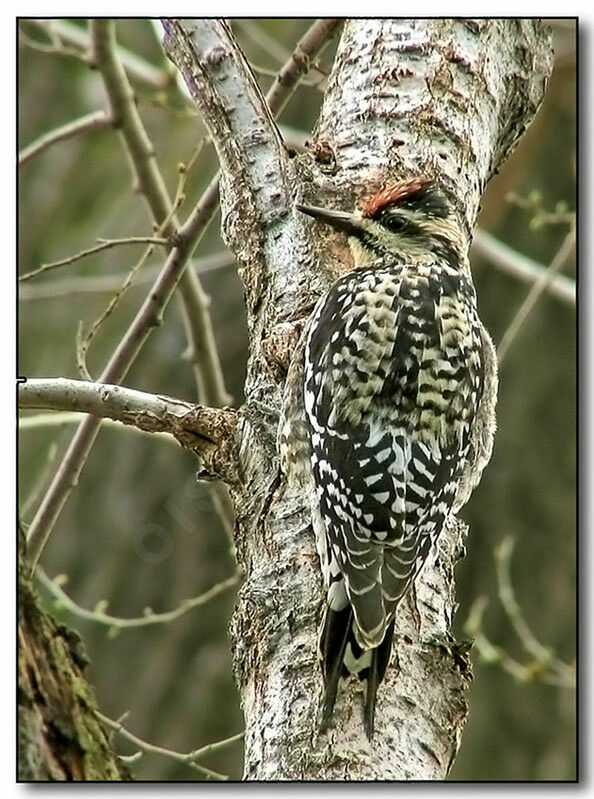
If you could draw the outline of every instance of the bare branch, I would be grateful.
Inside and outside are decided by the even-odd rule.
[[[28,515],[29,511],[36,503],[44,487],[57,453],[58,448],[56,443],[52,442],[48,449],[47,455],[43,466],[39,474],[36,479],[32,489],[20,508],[20,518],[24,521]]]
[[[211,752],[224,747],[239,740],[243,737],[243,733],[186,754],[160,747],[142,740],[125,729],[119,721],[115,721],[105,716],[99,712],[95,711],[97,718],[104,724],[143,751],[164,756],[182,763],[200,773],[209,780],[218,780],[222,781],[229,780],[228,776],[215,772],[197,763],[196,760],[207,752]]]
[[[534,284],[506,330],[497,348],[497,356],[500,365],[502,363],[515,337],[540,298],[548,288],[557,272],[562,269],[574,251],[576,232],[573,226],[566,236],[562,245],[548,268]]]
[[[118,305],[124,295],[133,283],[138,272],[154,252],[154,245],[150,243],[139,259],[131,268],[106,307],[89,328],[83,338],[80,324],[77,339],[77,361],[80,375],[85,379],[91,379],[87,367],[86,359],[88,350],[93,338]],[[160,234],[167,228],[170,219],[181,201],[183,185],[185,184],[185,170],[181,175],[173,206],[168,217],[162,222],[156,234]],[[161,241],[157,237],[155,241]]]
[[[133,90],[129,82],[124,68],[118,57],[115,35],[115,21],[103,18],[91,20],[92,61],[102,77],[113,124],[119,131],[125,143],[140,191],[150,208],[152,215],[159,225],[166,219],[171,220],[164,232],[170,239],[176,231],[171,217],[172,205],[164,181],[157,165],[155,151],[143,125],[135,103]]]
[[[117,631],[121,630],[168,623],[176,620],[188,612],[204,605],[227,590],[237,585],[241,578],[241,572],[237,571],[234,575],[215,585],[207,591],[200,595],[183,601],[176,609],[167,612],[157,613],[148,610],[142,617],[130,618],[121,618],[105,613],[105,604],[101,603],[95,610],[90,611],[80,606],[63,590],[59,579],[50,579],[40,566],[36,573],[40,582],[51,595],[59,607],[80,618],[97,623]]]
[[[281,69],[267,94],[267,100],[270,106],[274,107],[279,114],[290,96],[289,88],[296,82],[297,76],[308,73],[310,66],[310,58],[309,53],[314,52],[318,53],[329,40],[342,20],[336,19],[322,19],[315,22],[308,30],[304,36],[298,43],[290,58]]]
[[[501,242],[484,230],[478,229],[475,233],[471,252],[478,254],[487,259],[495,266],[505,272],[525,282],[534,283],[540,280],[546,271],[544,266],[519,253]],[[548,293],[569,304],[575,306],[576,300],[576,286],[574,281],[564,275],[554,274],[548,284],[546,289]]]
[[[44,281],[34,285],[22,285],[19,290],[19,301],[29,301],[91,293],[111,293],[118,290],[127,277],[127,274],[80,276]],[[207,273],[233,265],[235,260],[232,254],[226,251],[221,251],[197,259],[193,259],[191,267],[199,275]],[[131,288],[139,288],[155,279],[158,273],[158,268],[150,268],[136,278]]]
[[[498,665],[516,681],[522,683],[531,682],[534,678],[534,672],[510,656],[506,650],[492,643],[482,629],[483,618],[488,602],[487,597],[479,597],[472,606],[464,628],[465,632],[473,638],[473,644],[476,648],[482,661],[488,665]]]
[[[218,173],[209,186],[186,223],[189,236],[196,241],[210,221],[219,201],[219,187],[220,173]],[[307,38],[307,34],[301,41],[301,48],[308,60],[314,59],[326,41],[318,37]],[[300,72],[289,70],[285,81],[285,89],[288,94],[294,92],[302,76]],[[286,97],[279,94],[276,99],[267,95],[266,101],[272,114],[277,116],[279,109],[274,102],[278,100],[286,101]],[[292,61],[292,55],[283,69],[285,70]],[[301,138],[297,141],[301,146]],[[167,49],[167,42],[163,43]]]
[[[134,79],[154,88],[163,89],[175,83],[171,74],[164,69],[157,67],[139,56],[138,54],[118,45],[116,49],[117,58],[121,61],[128,74]],[[39,21],[39,24],[46,28],[48,32],[68,43],[76,45],[86,52],[91,48],[91,38],[89,32],[78,25],[62,20],[53,19],[48,21]]]
[[[575,684],[575,673],[573,669],[556,657],[550,649],[542,645],[532,632],[525,619],[515,595],[511,580],[511,562],[514,546],[514,542],[511,536],[506,536],[495,550],[499,599],[519,639],[526,650],[540,665],[556,673],[567,684]]]
[[[25,31],[22,24],[18,27],[18,42],[37,52],[50,55],[56,55],[70,57],[86,63],[86,53],[77,47],[67,47],[53,31],[37,21],[33,20],[27,20],[28,24],[32,24],[42,29],[43,33],[50,39],[50,44],[44,43],[30,37]]]
[[[207,408],[174,398],[138,391],[117,385],[59,378],[31,379],[19,384],[19,407],[23,409],[36,409],[74,411],[88,413],[98,418],[107,418],[136,427],[147,432],[165,432],[174,436],[184,447],[194,450],[211,461],[214,450],[220,447],[227,448],[227,455],[231,454],[232,444],[237,414],[233,409]]]
[[[27,146],[20,152],[18,162],[20,167],[55,144],[87,133],[108,128],[113,123],[105,111],[95,111],[51,131],[43,135]]]
[[[152,329],[160,324],[162,310],[170,299],[182,275],[198,237],[205,228],[213,209],[207,204],[199,204],[192,218],[192,227],[184,226],[175,232],[175,245],[141,307],[109,361],[100,377],[101,382],[118,383],[123,379]],[[34,568],[59,515],[82,470],[99,430],[101,420],[88,415],[80,424],[51,484],[40,505],[29,529],[28,550]],[[116,99],[127,98],[128,102],[113,102],[113,117],[123,125],[126,119],[129,124],[124,129],[133,132],[134,145],[131,151],[146,155],[141,161],[140,174],[146,176],[156,172],[155,184],[149,183],[155,190],[152,195],[157,203],[163,203],[162,219],[166,218],[169,212],[166,193],[159,192],[163,184],[152,157],[152,148],[137,115],[132,94],[123,71],[114,54],[115,46],[112,21],[98,20],[96,24],[96,38],[95,57],[106,57],[107,82],[124,89]]]
[[[225,193],[223,199],[223,235],[233,237],[233,249],[237,256],[246,288],[246,302],[250,327],[252,309],[260,307],[259,279],[262,268],[274,271],[280,260],[279,253],[287,247],[291,231],[285,224],[278,229],[273,251],[268,259],[261,260],[260,233],[286,217],[290,210],[291,182],[288,176],[288,159],[271,116],[277,113],[304,73],[295,67],[296,63],[304,64],[316,56],[333,27],[314,24],[313,29],[301,41],[298,55],[290,59],[282,70],[284,90],[279,87],[268,95],[268,104],[263,98],[249,68],[227,25],[220,20],[200,20],[196,24],[188,20],[164,20],[165,36],[164,47],[179,68],[202,113],[217,148],[220,162],[225,174]],[[241,207],[241,227],[233,224]],[[291,279],[299,281],[296,269]]]
[[[103,78],[112,116],[117,122],[132,164],[140,192],[146,201],[155,224],[162,228],[164,235],[174,241],[178,231],[174,211],[163,178],[157,165],[154,151],[135,104],[133,92],[123,68],[117,57],[113,20],[95,20],[92,25],[94,59]],[[208,301],[195,274],[189,270],[183,270],[179,284],[185,330],[193,357],[193,363],[199,388],[199,399],[209,404],[222,406],[228,403],[229,397],[225,388],[208,309]],[[204,224],[195,227],[192,237],[192,249],[196,245],[210,218],[210,213],[204,220]]]
[[[515,680],[521,683],[538,682],[564,688],[575,688],[575,669],[555,656],[553,651],[541,645],[528,626],[515,596],[510,575],[511,556],[513,551],[513,540],[507,536],[495,550],[499,597],[505,612],[523,646],[532,659],[523,664],[514,658],[502,647],[494,645],[485,634],[483,627],[483,618],[488,602],[486,597],[479,597],[473,604],[464,627],[465,632],[474,639],[474,644],[482,661],[488,665],[498,665]]]
[[[162,311],[172,296],[180,276],[190,255],[190,246],[185,227],[181,227],[175,245],[144,302],[109,361],[100,377],[100,382],[117,383],[123,379],[153,328],[159,325]],[[99,430],[100,420],[88,415],[78,427],[64,458],[29,528],[28,550],[34,568],[64,504],[77,481]]]
[[[71,264],[86,257],[90,256],[107,249],[122,245],[152,243],[150,244],[164,245],[168,244],[167,239],[154,236],[138,236],[117,239],[103,240],[99,240],[98,244],[74,254],[66,258],[53,262],[47,264],[43,264],[36,269],[29,272],[25,273],[19,277],[19,282],[25,282],[47,271],[53,270],[62,266]]]
[[[537,230],[545,226],[554,225],[574,226],[576,219],[575,212],[570,211],[564,201],[557,203],[557,207],[552,211],[545,208],[543,204],[543,199],[541,194],[538,190],[534,190],[526,197],[521,196],[513,192],[508,193],[506,197],[508,202],[530,213],[530,229]]]

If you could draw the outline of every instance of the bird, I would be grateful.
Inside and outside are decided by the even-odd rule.
[[[338,278],[316,303],[290,365],[283,396],[278,441],[281,465],[290,484],[309,487],[313,526],[326,596],[318,643],[324,687],[320,729],[325,730],[331,722],[341,678],[353,674],[366,683],[363,716],[364,731],[371,741],[374,735],[377,692],[390,662],[396,610],[429,556],[449,518],[463,506],[478,483],[491,454],[496,424],[497,367],[494,346],[478,315],[468,255],[468,244],[450,197],[434,178],[419,175],[390,179],[347,212],[297,202],[295,210],[347,236],[354,267]]]

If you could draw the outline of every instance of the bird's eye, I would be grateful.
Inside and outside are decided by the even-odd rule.
[[[398,216],[389,216],[385,221],[385,225],[393,232],[401,232],[404,228],[406,224],[405,220]]]

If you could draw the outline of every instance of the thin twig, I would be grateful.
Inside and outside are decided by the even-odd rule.
[[[75,340],[75,347],[77,368],[80,379],[91,382],[93,381],[86,362],[86,351],[84,348],[84,324],[82,320],[79,320]]]
[[[198,759],[205,756],[219,751],[243,739],[246,733],[242,732],[232,736],[204,746],[190,753],[193,758]]]
[[[92,340],[105,322],[114,311],[129,288],[133,283],[136,275],[154,251],[154,245],[150,244],[145,250],[139,259],[128,272],[123,282],[111,299],[106,307],[89,328],[83,338],[80,325],[76,348],[77,362],[80,375],[85,379],[90,379],[87,363],[87,353]],[[182,201],[183,191],[183,185],[185,185],[185,173],[180,175],[180,180],[173,207],[167,217],[156,232],[156,241],[159,241],[159,235],[167,229],[169,222],[173,216],[176,209]]]
[[[536,230],[548,225],[567,225],[571,227],[575,225],[575,212],[569,211],[564,202],[558,203],[555,211],[549,211],[543,207],[540,192],[534,191],[527,197],[522,197],[512,192],[508,193],[506,197],[508,202],[518,207],[531,213],[530,228]]]
[[[35,51],[43,54],[64,56],[74,58],[86,64],[86,54],[79,49],[66,47],[51,31],[42,26],[43,32],[50,38],[51,44],[46,44],[28,36],[21,25],[18,31],[18,38],[20,43]],[[31,20],[27,21],[34,23],[37,21]]]
[[[516,599],[511,580],[511,562],[514,546],[514,542],[511,536],[506,536],[495,551],[499,597],[502,605],[520,641],[528,653],[540,663],[546,665],[569,681],[573,681],[574,675],[573,670],[566,664],[554,655],[552,651],[541,644],[532,632],[524,617],[519,604]]]
[[[122,63],[130,77],[143,83],[162,90],[175,83],[170,70],[158,67],[124,47],[117,45],[116,49],[117,57]],[[47,22],[38,23],[63,40],[79,47],[86,52],[91,48],[91,37],[88,30],[67,21],[54,19]]]
[[[168,240],[157,236],[133,236],[122,238],[105,240],[101,239],[98,244],[67,257],[61,260],[42,265],[36,269],[19,276],[19,282],[25,282],[45,272],[67,265],[71,264],[86,257],[93,255],[104,250],[123,245],[127,245],[144,244],[148,243],[158,245],[168,245]]]
[[[514,542],[511,536],[506,536],[495,550],[499,599],[520,641],[529,654],[540,660],[547,662],[552,658],[550,650],[541,645],[532,633],[524,618],[512,587],[510,575],[511,558],[514,546]]]
[[[145,300],[99,378],[102,382],[111,383],[121,382],[151,332],[160,322],[162,312],[172,295],[189,256],[191,245],[184,225],[177,238],[177,245],[171,252],[163,268],[148,293]],[[32,568],[36,565],[63,506],[77,481],[98,433],[101,422],[97,417],[87,416],[80,424],[50,486],[41,503],[29,529],[28,546]]]
[[[111,124],[111,120],[104,110],[93,112],[44,134],[23,149],[19,155],[18,164],[22,166],[55,144],[93,131],[107,129]]]
[[[472,252],[476,253],[489,260],[491,264],[503,271],[525,282],[535,283],[546,273],[546,267],[538,263],[507,246],[485,231],[480,229],[475,232],[472,248]],[[575,281],[561,274],[555,274],[546,288],[548,293],[569,304],[576,306],[576,286]]]
[[[505,612],[522,644],[532,659],[524,664],[515,659],[503,648],[492,644],[483,630],[483,619],[488,601],[485,597],[479,597],[473,604],[464,627],[464,632],[474,639],[474,644],[483,662],[490,665],[498,665],[520,683],[539,682],[565,688],[575,688],[575,670],[555,656],[553,652],[540,644],[526,623],[514,593],[510,575],[511,556],[513,551],[513,541],[508,536],[495,551],[499,597]]]
[[[466,634],[473,638],[473,644],[476,648],[483,662],[489,665],[498,665],[517,681],[522,683],[534,681],[535,677],[535,671],[530,669],[513,658],[501,647],[492,644],[485,634],[482,628],[484,615],[488,602],[487,597],[479,597],[472,606],[464,629]]]
[[[502,338],[497,349],[498,364],[502,363],[515,337],[540,298],[547,289],[556,274],[566,263],[573,253],[575,245],[575,227],[572,227],[566,236],[562,245],[548,268],[534,284],[509,325]]]
[[[143,751],[164,756],[182,763],[199,772],[209,779],[214,780],[225,781],[229,779],[228,776],[213,771],[195,762],[198,757],[201,756],[202,750],[196,750],[186,754],[171,750],[151,744],[139,738],[124,728],[121,722],[113,720],[105,716],[98,711],[94,713],[100,721]],[[238,740],[244,735],[242,733],[212,745],[221,748]]]
[[[44,487],[57,453],[58,447],[56,443],[52,442],[49,446],[45,462],[29,494],[23,503],[20,510],[20,518],[25,521],[30,509],[35,505]]]
[[[166,222],[162,232],[169,238],[175,241],[178,225],[174,215],[175,205],[171,201],[164,181],[157,164],[154,149],[142,122],[134,101],[134,95],[125,72],[117,58],[113,21],[95,20],[92,24],[94,60],[102,76],[112,115],[119,124],[119,129],[132,163],[139,190],[148,205],[154,223],[160,227]],[[223,406],[229,402],[208,309],[208,300],[196,275],[188,270],[183,270],[180,276],[179,287],[183,310],[183,319],[191,353],[200,353],[193,362],[200,390],[199,400],[208,404]],[[196,245],[199,237],[195,236],[192,247]],[[206,223],[200,232],[204,231]]]
[[[213,216],[218,203],[219,179],[218,174],[211,182],[176,237],[176,246],[170,253],[167,260],[138,312],[109,361],[100,377],[101,382],[118,383],[123,379],[152,330],[158,325],[164,308],[170,299],[181,276],[186,273],[191,276],[194,272],[184,269],[189,257]],[[28,546],[32,568],[36,565],[59,515],[83,469],[100,427],[100,419],[88,415],[80,424],[73,438],[53,480],[40,505],[29,529]],[[111,28],[110,46],[113,50],[115,44]],[[296,87],[299,75],[295,73],[294,78]],[[278,109],[270,108],[274,113]],[[313,51],[309,56],[316,56]]]
[[[76,344],[76,350],[77,364],[80,376],[84,379],[91,380],[87,364],[87,353],[93,338],[116,308],[124,295],[133,283],[138,272],[153,253],[154,247],[150,244],[135,265],[130,269],[121,285],[117,290],[104,310],[94,322],[83,337],[82,332],[82,325],[79,325]],[[198,156],[202,148],[202,141],[197,147],[188,165],[180,168],[178,184],[173,204],[167,216],[161,223],[155,234],[154,241],[168,243],[167,240],[161,240],[157,237],[169,228],[170,223],[174,218],[175,212],[183,202],[185,196],[184,191],[188,173]]]
[[[206,604],[230,588],[236,586],[241,578],[241,572],[237,571],[234,575],[217,584],[201,595],[185,600],[176,608],[170,611],[159,613],[147,612],[142,617],[128,618],[117,617],[104,612],[103,605],[92,611],[86,609],[78,605],[61,587],[58,581],[50,579],[40,566],[36,573],[40,582],[61,608],[78,617],[107,627],[116,630],[128,629],[168,623],[176,620],[187,613]]]
[[[120,288],[125,278],[127,274],[80,276],[43,281],[34,285],[23,285],[19,291],[19,301],[25,301],[42,300],[79,294],[112,293]],[[234,255],[227,251],[223,251],[192,260],[192,268],[200,275],[231,266],[235,263]],[[130,288],[137,289],[156,279],[159,269],[151,267],[138,276]]]

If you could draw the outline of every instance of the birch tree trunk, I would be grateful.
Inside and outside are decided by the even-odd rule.
[[[346,209],[388,176],[418,174],[432,175],[450,192],[469,242],[483,188],[529,123],[541,102],[552,65],[550,37],[537,20],[384,20],[346,21],[310,152],[293,159],[285,149],[255,81],[227,26],[222,21],[164,21],[166,49],[181,71],[215,140],[222,170],[222,233],[237,257],[245,289],[250,345],[245,405],[240,411],[237,439],[240,478],[231,488],[237,514],[236,549],[246,576],[232,624],[235,671],[246,719],[245,779],[354,780],[444,780],[455,757],[468,710],[466,695],[472,672],[465,648],[454,641],[449,631],[455,607],[453,567],[462,550],[467,527],[454,519],[397,616],[393,661],[378,695],[375,741],[368,743],[362,728],[360,685],[353,681],[340,689],[334,725],[322,735],[316,729],[323,683],[316,655],[316,634],[323,594],[306,498],[288,488],[279,469],[275,445],[282,389],[287,367],[301,329],[317,298],[350,261],[332,234],[316,228],[316,242],[307,236],[313,227],[292,210],[295,200]]]

